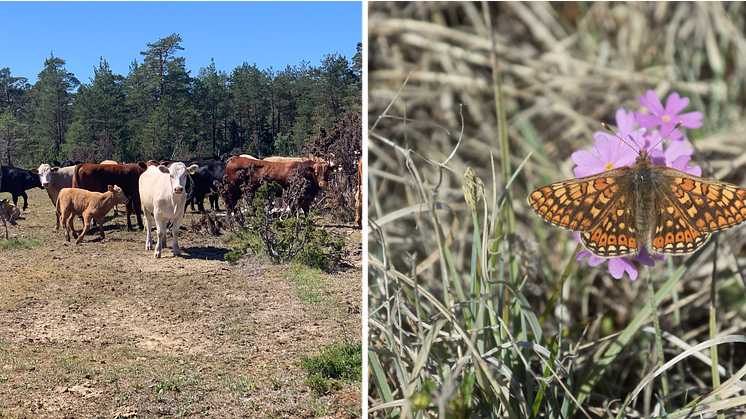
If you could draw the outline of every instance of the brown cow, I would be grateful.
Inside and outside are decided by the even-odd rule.
[[[103,160],[105,161],[101,161],[100,164],[120,164],[113,160]],[[115,206],[114,209],[114,217],[117,217],[119,212],[118,207],[119,206]]]
[[[102,193],[73,188],[65,188],[60,191],[56,205],[56,211],[58,214],[66,233],[66,240],[70,242],[70,230],[76,239],[76,244],[79,244],[90,229],[92,224],[92,220],[96,220],[99,226],[99,230],[102,240],[105,239],[103,224],[105,215],[118,203],[126,204],[129,201],[120,187],[109,185],[107,192]],[[84,227],[80,236],[76,234],[73,223],[75,216],[83,216]]]
[[[326,187],[332,167],[327,162],[316,162],[309,160],[298,162],[276,162],[251,159],[238,156],[233,156],[226,162],[225,175],[227,179],[227,188],[231,209],[235,209],[236,204],[241,197],[241,183],[238,177],[237,171],[247,169],[253,165],[251,181],[251,188],[256,189],[265,177],[267,182],[277,182],[284,190],[290,186],[290,181],[296,170],[302,170],[305,176],[310,182],[306,197],[302,200],[300,206],[307,215],[311,202],[319,190]]]
[[[138,187],[138,180],[140,175],[147,169],[147,165],[142,162],[134,164],[120,164],[116,165],[106,164],[78,164],[73,175],[73,188],[80,188],[96,192],[106,192],[109,185],[115,184],[120,186],[125,195],[129,198],[130,202],[125,206],[126,224],[128,230],[132,230],[130,219],[130,215],[134,212],[136,216],[139,228],[143,229],[142,213]]]
[[[362,181],[363,165],[363,159],[362,156],[359,160],[358,169],[358,180],[355,198],[356,217],[355,220],[358,226],[362,226],[363,199]]]

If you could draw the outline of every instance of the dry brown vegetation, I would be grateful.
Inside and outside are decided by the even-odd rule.
[[[223,242],[227,235],[215,236],[191,228],[200,224],[201,215],[187,211],[179,239],[185,257],[175,258],[168,249],[158,261],[144,247],[145,232],[124,230],[123,216],[105,219],[106,242],[92,235],[79,245],[65,243],[63,230],[54,231],[54,212],[45,191],[29,190],[30,206],[10,231],[11,237],[36,241],[31,247],[0,250],[0,263],[3,267],[0,291],[0,417],[101,418],[136,417],[351,417],[359,413],[361,400],[359,382],[318,397],[305,384],[306,374],[299,364],[302,356],[315,356],[324,345],[343,343],[343,339],[360,342],[361,233],[351,225],[328,227],[346,240],[346,265],[314,284],[298,284],[287,279],[292,266],[271,264],[264,257],[246,256],[234,266],[222,260],[231,243]],[[313,292],[317,299],[312,304],[300,292]]]
[[[552,300],[565,268],[572,265],[576,244],[569,232],[544,223],[526,204],[527,191],[551,182],[573,178],[571,152],[590,148],[602,121],[614,126],[616,109],[644,112],[637,98],[651,88],[663,99],[675,92],[692,99],[688,110],[704,112],[703,127],[686,133],[696,148],[693,162],[702,166],[706,176],[742,185],[746,182],[746,124],[743,117],[746,100],[746,9],[742,3],[422,2],[370,2],[368,43],[369,129],[376,124],[369,137],[370,217],[382,224],[370,234],[370,344],[376,354],[370,366],[369,404],[377,416],[426,417],[447,412],[463,418],[472,413],[482,417],[598,417],[617,414],[623,402],[639,384],[646,387],[622,414],[632,417],[660,415],[664,407],[710,418],[718,408],[691,410],[687,403],[719,386],[706,363],[690,357],[668,370],[668,390],[663,389],[660,377],[649,377],[659,365],[652,332],[636,328],[623,344],[619,332],[626,331],[648,300],[646,275],[637,281],[612,279],[604,265],[592,269],[586,261],[576,262],[556,301]],[[656,289],[683,271],[672,292],[664,292],[659,309],[666,361],[711,338],[709,305],[712,280],[718,288],[715,334],[743,336],[746,284],[740,274],[746,264],[746,228],[739,226],[719,235],[718,251],[713,242],[696,257],[670,257],[650,271]],[[744,343],[723,343],[718,348],[723,383],[746,364]],[[744,410],[742,382],[726,383],[719,408],[736,415]],[[525,342],[548,349],[565,366],[548,373],[546,355],[526,347],[483,352],[505,343]],[[467,167],[485,184],[486,192],[474,207],[463,196]],[[513,182],[507,204],[492,214],[509,178],[531,152],[531,157]],[[530,305],[521,307],[515,295],[486,281],[509,280]],[[507,123],[500,124],[493,75],[498,73]],[[478,267],[472,264],[477,243],[494,246]],[[610,364],[598,370],[599,361],[612,352],[614,342],[622,344]],[[540,337],[526,325],[543,314]],[[436,202],[448,205],[451,210],[431,210]],[[559,331],[564,333],[558,350],[553,347]],[[483,367],[493,360],[503,367]],[[485,315],[481,324],[470,315]],[[438,167],[457,149],[444,168]],[[395,211],[410,207],[408,216]],[[709,359],[709,349],[699,353]]]

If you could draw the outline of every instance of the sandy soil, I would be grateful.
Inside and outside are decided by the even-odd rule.
[[[361,232],[351,226],[328,226],[333,234],[346,237],[348,253],[346,266],[329,277],[328,297],[322,305],[301,302],[292,282],[283,278],[288,266],[273,265],[261,257],[250,256],[231,266],[222,257],[230,248],[222,239],[190,230],[201,217],[188,211],[179,240],[184,257],[173,257],[170,239],[161,259],[153,259],[152,252],[144,249],[144,231],[125,232],[123,216],[106,218],[107,241],[102,242],[96,229],[79,245],[65,242],[63,231],[54,231],[54,210],[44,190],[29,190],[29,207],[10,236],[39,239],[40,244],[24,249],[0,251],[0,417],[158,417],[169,416],[256,417],[350,417],[360,413],[361,399],[360,385],[349,385],[323,397],[314,396],[304,383],[305,373],[297,363],[303,355],[314,356],[324,344],[341,344],[345,338],[361,342]]]

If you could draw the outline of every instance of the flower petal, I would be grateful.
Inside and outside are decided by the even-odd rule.
[[[680,112],[687,107],[690,101],[688,97],[681,98],[678,93],[673,93],[668,96],[666,103],[665,110],[667,115],[672,117]]]
[[[617,123],[617,127],[619,131],[619,134],[623,139],[633,131],[635,120],[635,113],[631,112],[627,113],[624,109],[621,108],[617,110],[615,117]]]
[[[604,163],[595,155],[589,151],[585,150],[580,150],[575,152],[571,155],[571,159],[577,166],[573,169],[575,176],[579,178],[601,173],[605,170]]]
[[[632,258],[644,265],[650,266],[654,266],[655,262],[650,255],[645,247],[643,247],[638,255]]]
[[[658,116],[641,113],[635,113],[635,118],[640,127],[649,129],[661,124],[662,122],[661,118]]]
[[[616,279],[621,279],[624,273],[627,272],[631,280],[636,280],[638,275],[638,271],[632,262],[628,258],[624,257],[620,258],[609,259],[609,271],[612,276]]]
[[[689,174],[697,177],[701,176],[702,171],[700,166],[696,165],[692,167],[686,166],[691,159],[691,156],[681,155],[674,160],[670,166],[672,168]]]
[[[678,157],[683,156],[692,156],[694,149],[691,147],[687,146],[683,136],[681,140],[672,140],[669,144],[665,151],[666,161],[666,165],[670,167],[675,167],[671,165]],[[676,170],[682,170],[681,168]]]
[[[654,90],[647,90],[645,96],[640,96],[639,99],[640,103],[646,108],[653,113],[657,115],[661,115],[664,113],[664,109],[659,97]]]
[[[683,121],[682,126],[686,128],[696,129],[702,126],[701,118],[702,120],[703,114],[700,112],[695,111],[683,114],[677,116],[677,121]]]

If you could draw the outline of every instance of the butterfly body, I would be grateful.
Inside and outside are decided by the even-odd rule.
[[[593,255],[606,258],[637,255],[645,245],[655,254],[689,254],[700,248],[709,240],[711,233],[732,227],[746,220],[746,189],[725,182],[694,176],[665,166],[653,164],[647,151],[643,149],[632,167],[622,167],[591,176],[553,183],[537,189],[528,196],[528,202],[535,212],[551,224],[581,233],[581,241]]]

